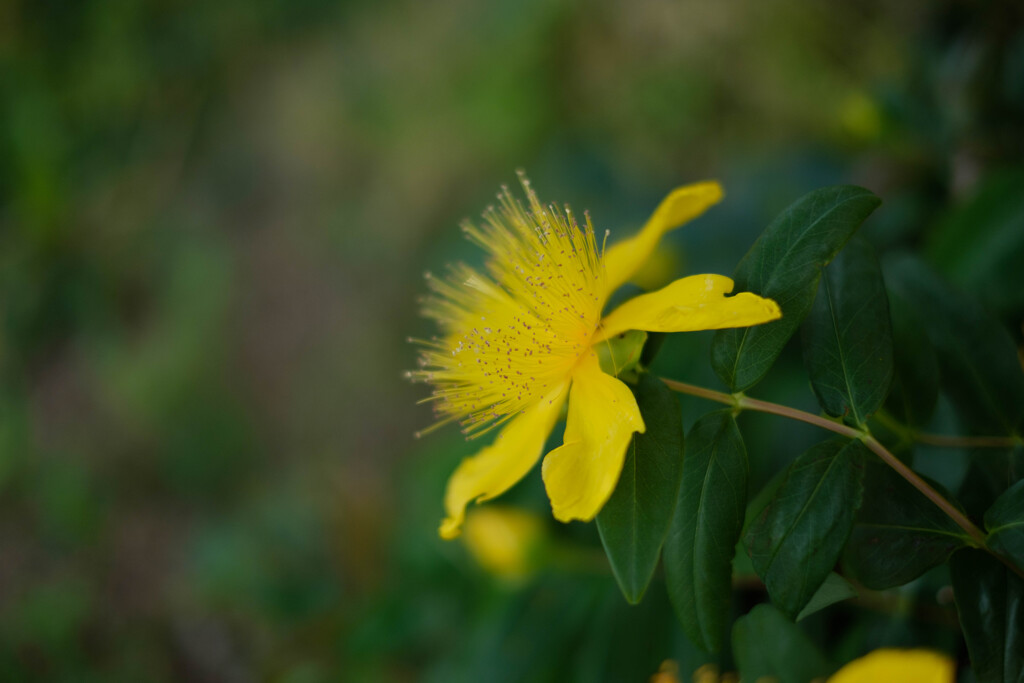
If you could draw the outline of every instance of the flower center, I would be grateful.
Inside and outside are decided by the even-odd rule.
[[[420,359],[421,370],[410,374],[414,378],[435,385],[431,399],[442,422],[459,419],[468,434],[477,434],[508,419],[568,379],[578,360],[587,352],[599,322],[605,294],[604,272],[591,223],[581,228],[570,211],[543,206],[524,179],[528,207],[521,206],[506,190],[499,196],[500,206],[486,210],[483,226],[463,225],[469,239],[483,248],[489,256],[485,274],[463,264],[455,265],[446,279],[427,277],[433,294],[425,302],[424,313],[437,321],[445,336],[425,343]]]

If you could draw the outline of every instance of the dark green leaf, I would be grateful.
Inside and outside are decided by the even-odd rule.
[[[570,649],[576,661],[572,675],[560,676],[557,680],[586,681],[590,683],[618,683],[622,681],[645,681],[656,670],[672,646],[673,637],[678,635],[678,630],[674,628],[672,613],[662,586],[657,583],[651,586],[649,597],[639,606],[626,605],[617,593],[608,591],[602,603],[593,610],[585,628],[581,629],[584,636],[579,645]],[[523,633],[523,637],[532,639],[535,635]],[[485,676],[479,681],[486,681],[489,677]],[[546,677],[540,680],[552,680]]]
[[[872,464],[867,467],[864,498],[844,553],[844,565],[851,575],[868,588],[879,590],[902,585],[916,578],[929,569],[945,562],[953,551],[964,546],[969,539],[962,529],[921,493],[889,468],[880,464]]]
[[[886,403],[887,409],[903,423],[915,427],[926,426],[934,411],[939,391],[939,369],[937,356],[928,338],[925,328],[913,306],[891,289],[888,294],[894,349],[894,377],[889,397]]]
[[[643,374],[634,392],[647,429],[643,434],[635,434],[628,450],[620,479],[614,492],[597,517],[597,526],[616,578],[627,601],[634,604],[640,601],[653,575],[674,511],[683,464],[683,439],[680,409],[675,395],[655,376]]]
[[[918,259],[905,255],[885,260],[883,265],[888,286],[918,310],[928,335],[938,354],[942,375],[942,384],[959,414],[975,429],[989,433],[1012,434],[1019,430],[1024,419],[1024,378],[1012,339],[1005,328],[989,316],[971,298],[948,287]]]
[[[951,572],[958,613],[971,661],[973,672],[979,683],[1024,683],[1024,581],[996,559],[984,552],[972,549],[961,549],[951,559]]]
[[[724,410],[705,415],[696,422],[687,436],[688,449],[673,524],[665,547],[664,560],[666,581],[673,606],[689,638],[709,652],[717,652],[721,647],[730,608],[732,567],[735,546],[742,530],[746,503],[748,463],[743,440],[731,412]]]
[[[1024,172],[1017,170],[991,175],[980,184],[975,194],[969,201],[958,207],[930,233],[927,251],[929,258],[951,280],[984,301],[1000,313],[1017,313],[1024,305],[1024,270],[1020,267],[1024,260],[1024,182]]]
[[[1024,570],[1024,480],[1018,482],[999,497],[985,515],[985,527],[989,534],[987,543],[990,548],[1010,559],[1019,569]]]
[[[773,322],[748,328],[719,330],[715,335],[712,346],[712,364],[719,377],[734,391],[747,390],[763,377],[811,308],[823,267],[833,259],[857,228],[881,202],[877,197],[865,189],[851,186],[834,186],[813,191],[789,206],[769,225],[737,266],[734,276],[737,291],[750,291],[775,300],[782,310],[782,318]]]
[[[642,367],[649,367],[654,361],[662,347],[667,337],[667,333],[653,332],[647,332],[647,340],[644,346],[641,354],[640,363]]]
[[[803,610],[833,568],[850,532],[854,515],[862,499],[865,446],[859,441],[830,440],[816,445],[800,456],[789,466],[786,478],[769,505],[749,530],[746,540],[754,567],[764,582],[774,603],[793,620]]]
[[[811,599],[795,619],[799,621],[838,602],[856,597],[858,594],[855,588],[839,574],[831,572]]]
[[[828,676],[833,668],[812,641],[802,630],[771,605],[762,604],[753,608],[751,612],[737,620],[733,628],[732,641],[734,655],[741,679],[745,681],[776,680],[780,683],[806,683],[816,678]]]
[[[1024,478],[1024,447],[1018,446],[1013,448],[996,449],[992,448],[979,448],[968,451],[969,465],[959,490],[959,498],[967,512],[974,516],[983,517],[992,503],[1014,484]]]
[[[810,314],[803,326],[803,352],[812,387],[823,409],[830,415],[843,418],[854,425],[862,425],[882,404],[888,392],[893,374],[893,347],[887,295],[878,261],[871,246],[863,240],[853,239],[824,270],[819,290]]]

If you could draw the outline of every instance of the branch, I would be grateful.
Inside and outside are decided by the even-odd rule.
[[[869,449],[937,506],[959,526],[963,529],[977,546],[986,549],[985,534],[958,509],[923,479],[904,464],[871,435],[869,431],[856,429],[824,417],[786,406],[747,397],[741,394],[728,394],[681,382],[662,378],[663,382],[671,389],[677,392],[696,396],[726,404],[740,410],[745,409],[774,414],[815,425],[850,438],[862,440]]]

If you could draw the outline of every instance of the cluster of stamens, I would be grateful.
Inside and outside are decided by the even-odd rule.
[[[437,321],[443,336],[427,340],[413,340],[424,346],[419,359],[420,369],[408,374],[412,379],[431,383],[435,389],[430,397],[441,424],[454,420],[460,421],[467,435],[477,435],[508,419],[567,380],[581,355],[588,349],[604,303],[604,269],[589,217],[582,228],[568,208],[543,207],[524,176],[520,177],[528,200],[525,207],[513,198],[506,187],[498,196],[499,204],[484,211],[484,225],[463,224],[467,237],[486,251],[489,257],[485,274],[463,264],[454,265],[444,279],[426,275],[432,294],[425,299],[423,313]]]

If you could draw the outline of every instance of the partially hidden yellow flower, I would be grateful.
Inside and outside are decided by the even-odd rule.
[[[527,201],[522,205],[505,189],[499,196],[500,204],[485,211],[483,225],[463,224],[463,230],[489,257],[485,272],[458,263],[445,278],[427,277],[432,293],[424,302],[424,314],[437,321],[443,336],[423,343],[419,369],[409,376],[433,385],[432,401],[441,423],[458,420],[470,436],[501,426],[494,443],[461,462],[447,484],[440,535],[448,540],[459,535],[467,504],[496,498],[524,477],[540,458],[546,440],[567,400],[569,405],[563,444],[544,458],[542,477],[557,520],[592,520],[615,489],[632,434],[646,430],[635,400],[625,383],[602,371],[594,347],[628,330],[675,332],[749,326],[780,318],[777,303],[748,292],[727,297],[735,283],[721,275],[697,275],[680,279],[657,291],[634,297],[602,318],[608,297],[646,263],[664,233],[698,216],[722,198],[722,188],[714,181],[680,187],[668,195],[638,234],[605,250],[599,247],[589,217],[581,227],[569,209],[542,205],[525,177],[521,178]]]
[[[537,553],[544,541],[544,529],[541,519],[528,511],[500,505],[495,505],[474,509],[465,519],[463,539],[466,546],[479,565],[499,578],[514,582],[526,577],[534,566]]]
[[[953,683],[955,679],[955,663],[949,656],[929,650],[921,649],[893,649],[886,648],[876,650],[845,665],[838,672],[828,679],[828,683]]]

